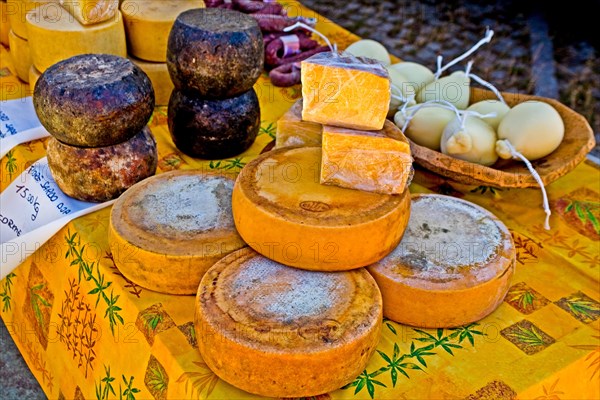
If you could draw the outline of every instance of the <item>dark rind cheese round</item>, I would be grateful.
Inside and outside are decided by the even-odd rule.
[[[434,194],[413,195],[410,219],[401,242],[391,253],[378,262],[367,268],[378,284],[383,296],[384,315],[388,318],[406,325],[431,328],[446,328],[465,325],[480,320],[495,310],[502,302],[509,288],[515,267],[515,249],[510,232],[500,220],[488,211],[470,202],[452,197]]]
[[[256,92],[252,89],[239,96],[223,100],[214,100],[202,98],[191,92],[174,90],[171,96],[168,111],[168,125],[174,142],[179,150],[193,157],[209,159],[225,158],[239,154],[249,148],[254,141],[260,127],[260,107]]]
[[[208,367],[223,380],[248,392],[269,397],[309,397],[335,390],[354,380],[365,368],[379,341],[382,321],[381,295],[374,281],[364,269],[335,273],[308,271],[287,267],[260,255],[251,249],[245,248],[232,253],[214,265],[204,276],[199,286],[196,301],[195,327],[200,352]]]
[[[129,60],[118,56],[102,54],[86,54],[73,57],[53,65],[41,75],[34,90],[33,99],[36,112],[43,126],[55,137],[62,142],[73,146],[90,147],[110,146],[125,141],[140,132],[148,121],[153,111],[155,103],[154,91],[150,80],[146,74]]]
[[[111,146],[92,148],[82,148],[63,144],[55,138],[51,138],[48,143],[47,154],[49,167],[56,182],[62,191],[75,199],[93,202],[102,202],[116,198],[127,189],[136,183],[154,174],[156,170],[158,157],[156,143],[148,127],[144,127],[141,132],[125,142]]]
[[[255,19],[237,11],[215,8],[187,10],[178,16],[170,32],[167,49],[167,63],[171,78],[176,88],[192,90],[207,98],[226,98],[238,95],[251,89],[263,71],[264,47],[261,31]]]
[[[202,277],[209,268],[226,255],[245,246],[234,225],[231,208],[231,195],[234,184],[234,177],[192,170],[188,171],[173,171],[154,176],[136,184],[119,197],[111,212],[108,240],[116,265],[124,276],[143,287],[159,292],[171,294],[195,294]]]

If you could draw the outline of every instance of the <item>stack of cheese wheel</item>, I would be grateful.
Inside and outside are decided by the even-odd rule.
[[[20,79],[28,81],[30,77],[38,75],[56,63],[76,55],[85,54],[109,54],[125,57],[127,53],[124,24],[121,14],[118,10],[118,0],[49,0],[10,0],[20,12],[17,25],[11,20],[16,36],[27,40],[30,53],[30,62],[26,67],[22,50],[19,55],[11,45],[11,50],[15,64],[21,68],[23,77],[19,74]],[[36,70],[31,72],[30,65]],[[23,49],[23,41],[19,46]]]
[[[261,31],[255,19],[239,12],[225,9],[203,8],[185,11],[178,16],[170,32],[167,48],[167,66],[175,88],[170,98],[168,114],[169,129],[175,145],[183,152],[194,157],[209,159],[226,158],[243,152],[254,142],[260,125],[260,109],[258,99],[253,87],[263,70],[264,48]]]
[[[87,54],[72,57],[51,66],[40,76],[34,90],[33,103],[40,122],[52,135],[47,148],[48,163],[53,176],[61,190],[68,195],[82,201],[103,202],[117,197],[130,186],[143,179],[154,174],[157,164],[157,150],[155,140],[146,124],[154,109],[154,95],[151,83],[146,74],[126,58],[103,54]]]
[[[6,46],[10,45],[8,40],[9,36],[9,31],[11,30],[11,26],[9,17],[8,12],[8,8],[6,0],[0,0],[0,20],[2,23],[0,26],[0,44]]]
[[[204,0],[123,0],[120,9],[124,20],[128,46],[129,58],[148,75],[154,87],[157,106],[167,106],[173,87],[166,64],[167,42],[169,34],[175,20],[180,13],[191,9],[204,7]]]

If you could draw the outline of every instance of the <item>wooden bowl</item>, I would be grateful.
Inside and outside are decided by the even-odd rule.
[[[411,141],[411,151],[416,163],[431,171],[457,182],[469,185],[481,185],[502,188],[511,188],[539,187],[525,165],[519,161],[499,159],[493,166],[489,167],[461,160],[416,144]],[[565,125],[565,132],[563,141],[557,149],[546,157],[533,161],[532,164],[539,174],[545,186],[574,169],[586,156],[593,148],[595,144],[594,134],[588,122],[584,117],[556,100],[535,96],[502,92],[504,99],[511,107],[528,100],[537,100],[545,102],[553,106],[561,116]],[[471,88],[471,103],[489,99],[497,99],[491,91],[477,88]]]

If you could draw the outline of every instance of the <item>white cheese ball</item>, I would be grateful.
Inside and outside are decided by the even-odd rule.
[[[387,70],[394,70],[401,74],[406,78],[408,83],[412,88],[411,92],[417,93],[428,84],[434,81],[434,73],[428,68],[420,64],[413,62],[402,62],[391,65]]]
[[[495,149],[497,138],[495,131],[491,126],[478,117],[468,116],[466,120],[464,129],[461,129],[461,124],[459,118],[454,118],[445,128],[442,135],[441,144],[441,151],[445,154],[466,161],[488,166],[494,164],[498,158]]]
[[[417,144],[436,151],[440,151],[440,142],[444,129],[448,123],[454,119],[456,115],[453,111],[439,107],[426,107],[417,111],[404,133],[407,137]],[[394,121],[398,127],[402,128],[406,120],[400,111],[394,116]]]
[[[417,96],[417,102],[422,103],[433,100],[445,100],[451,103],[459,109],[463,110],[466,109],[469,103],[470,95],[470,78],[462,71],[457,71],[449,75],[427,84],[424,88],[420,90]]]
[[[376,60],[380,62],[385,66],[391,65],[391,59],[389,54],[385,47],[380,43],[376,41],[369,39],[363,39],[353,43],[346,48],[345,52],[355,56],[363,57],[367,57]]]
[[[498,142],[496,149],[500,157],[507,159],[512,158],[511,154],[503,140],[508,140],[516,150],[529,160],[539,159],[553,152],[562,142],[564,135],[564,123],[559,113],[549,104],[539,101],[526,101],[513,107],[500,122],[498,129]]]
[[[487,114],[494,113],[497,115],[494,117],[487,117],[482,119],[496,130],[497,130],[499,125],[501,121],[509,111],[510,107],[504,103],[499,100],[484,100],[473,104],[468,107],[467,110],[474,111],[481,114]]]

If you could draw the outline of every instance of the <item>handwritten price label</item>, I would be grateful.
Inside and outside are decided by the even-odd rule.
[[[0,101],[0,157],[4,157],[6,153],[19,144],[49,136],[49,134],[41,125],[34,108],[31,96],[19,99]]]

